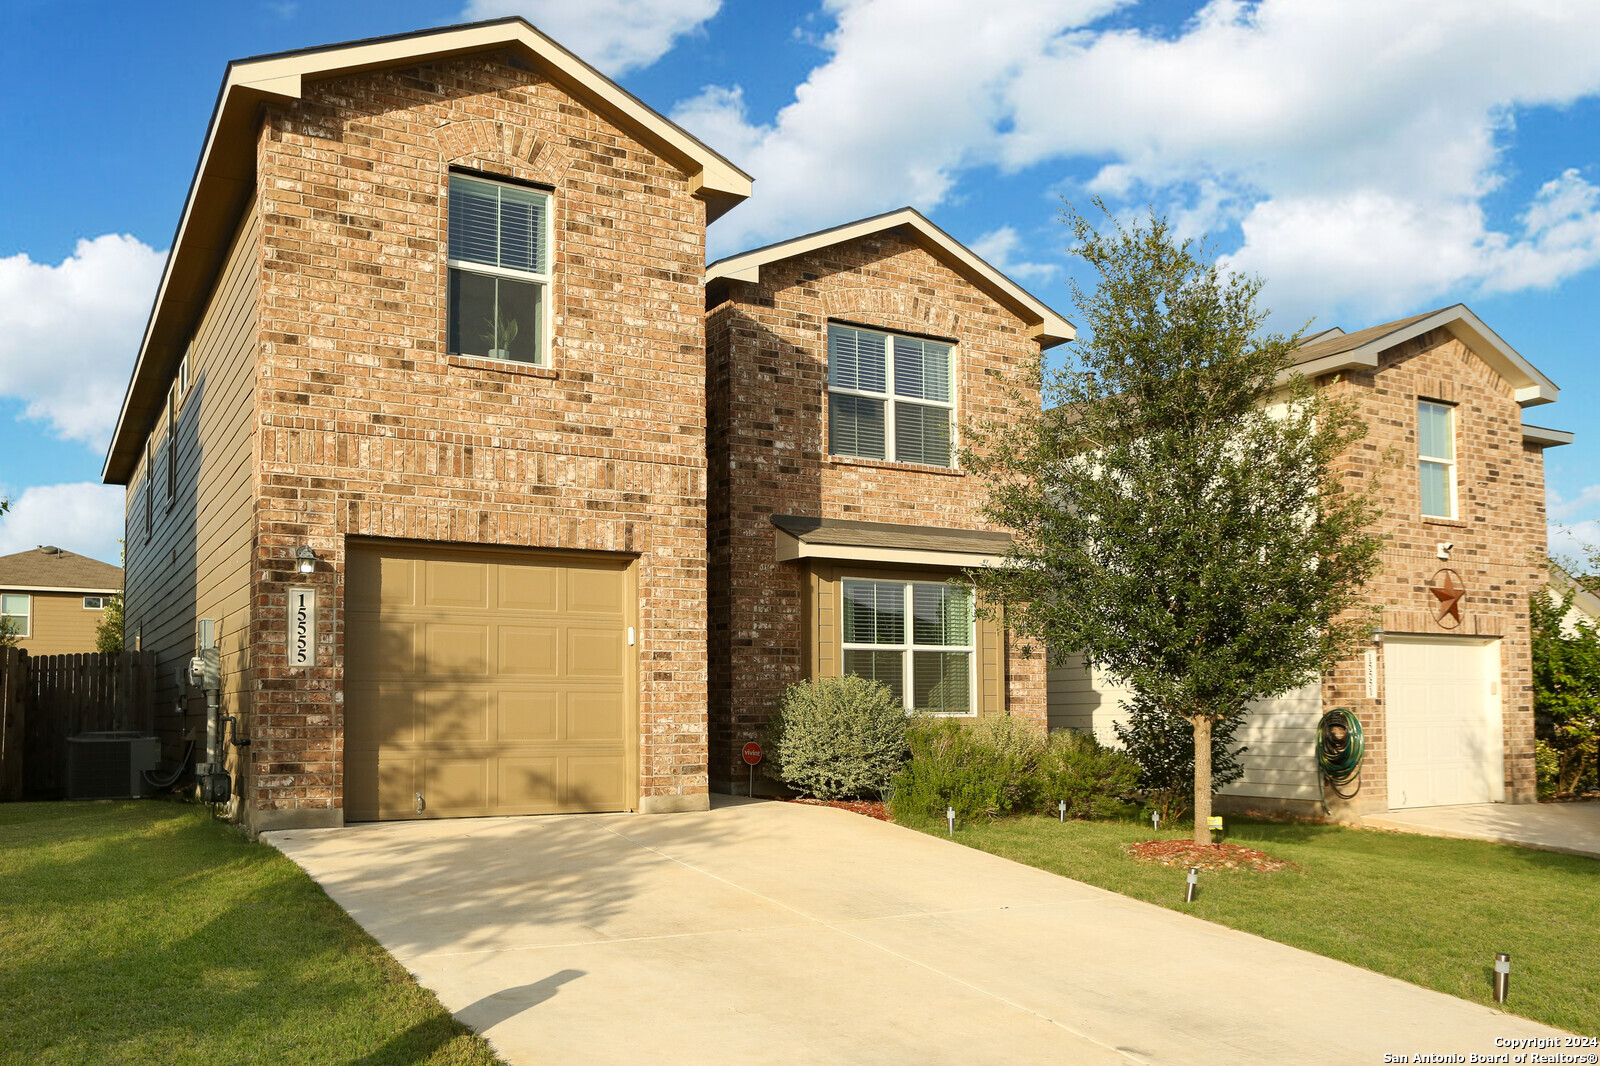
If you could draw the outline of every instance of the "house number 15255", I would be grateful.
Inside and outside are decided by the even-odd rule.
[[[294,587],[289,590],[289,602],[287,634],[287,650],[288,664],[292,667],[312,667],[316,665],[316,589],[312,587]]]

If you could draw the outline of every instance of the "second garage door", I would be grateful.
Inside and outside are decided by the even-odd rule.
[[[628,560],[387,545],[364,545],[350,549],[346,574],[345,741],[345,815],[348,820],[622,810],[636,805],[634,682],[628,643],[635,599]]]
[[[1504,799],[1504,764],[1500,703],[1498,691],[1499,665],[1498,645],[1490,642],[1388,638],[1384,646],[1389,795],[1390,808],[1497,802]]]

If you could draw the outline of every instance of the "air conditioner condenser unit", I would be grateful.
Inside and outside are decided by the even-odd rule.
[[[67,786],[68,799],[99,799],[141,798],[146,792],[142,771],[155,769],[160,759],[160,740],[155,736],[135,731],[106,731],[85,733],[68,738],[68,763]]]

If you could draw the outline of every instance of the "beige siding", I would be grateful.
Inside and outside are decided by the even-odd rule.
[[[82,605],[85,594],[0,589],[0,592],[30,595],[30,616],[29,637],[18,640],[18,646],[32,655],[76,654],[96,651],[96,632],[103,615],[102,610],[85,610]]]
[[[204,743],[204,699],[181,688],[176,673],[195,652],[197,618],[215,618],[223,656],[224,712],[242,716],[248,709],[249,579],[254,542],[252,470],[259,244],[257,217],[253,209],[243,218],[190,347],[190,385],[177,414],[176,492],[168,499],[168,427],[165,415],[154,429],[149,468],[143,460],[127,492],[126,555],[126,641],[157,654],[157,728],[164,738],[164,757],[177,758],[186,739]],[[153,491],[154,531],[146,537],[145,497]]]
[[[1242,779],[1221,791],[1226,795],[1314,800],[1319,796],[1314,750],[1318,720],[1322,712],[1321,681],[1274,699],[1253,704],[1235,735],[1236,742],[1249,748],[1241,760],[1245,771]],[[1113,724],[1126,721],[1121,702],[1132,697],[1131,691],[1099,670],[1085,670],[1081,655],[1069,654],[1052,661],[1049,677],[1050,728],[1068,728],[1092,732],[1101,743],[1120,747]]]

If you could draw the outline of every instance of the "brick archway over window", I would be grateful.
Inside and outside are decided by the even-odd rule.
[[[946,306],[912,293],[886,288],[853,287],[827,290],[823,294],[824,314],[830,318],[841,318],[898,331],[944,337],[959,340],[961,336],[961,316]]]
[[[445,164],[462,163],[481,165],[487,170],[560,188],[573,161],[562,149],[540,137],[531,130],[507,123],[486,119],[465,119],[439,126],[435,135]]]

